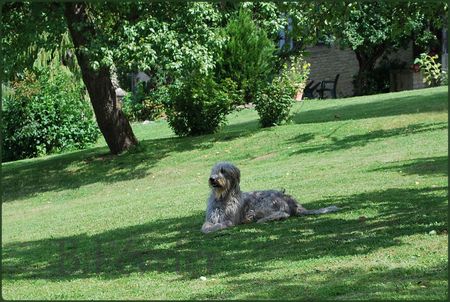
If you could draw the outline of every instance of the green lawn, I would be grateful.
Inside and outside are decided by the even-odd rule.
[[[2,297],[6,299],[242,299],[248,298],[341,300],[394,299],[448,299],[447,219],[448,199],[448,87],[430,89],[335,100],[308,100],[295,105],[293,123],[269,129],[259,129],[256,111],[247,109],[230,115],[229,124],[216,134],[191,138],[176,138],[163,120],[146,125],[134,124],[134,131],[142,143],[134,150],[117,157],[109,155],[103,142],[88,150],[2,164],[2,254],[3,276]],[[284,188],[309,209],[334,204],[342,208],[341,212],[320,216],[292,218],[284,221],[240,226],[207,235],[200,234],[208,192],[207,179],[212,165],[221,160],[231,161],[241,168],[242,190]]]

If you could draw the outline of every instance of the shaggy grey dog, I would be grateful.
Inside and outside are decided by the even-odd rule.
[[[291,216],[297,216],[313,214],[320,214],[332,212],[339,210],[336,206],[331,206],[315,210],[308,210],[303,207],[292,197],[281,191],[271,190],[247,192],[240,191],[240,170],[232,164],[227,162],[223,162],[215,165],[212,170],[209,180],[209,184],[212,190],[208,202],[206,212],[206,220],[201,229],[203,233],[209,233],[239,224],[254,222],[260,223],[273,220],[278,220],[287,218]]]

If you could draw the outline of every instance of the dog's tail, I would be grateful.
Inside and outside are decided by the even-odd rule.
[[[304,215],[312,215],[329,213],[338,211],[341,209],[336,206],[332,205],[334,206],[330,206],[318,209],[312,210],[308,210],[302,207],[299,207],[297,211],[297,215],[299,216]]]

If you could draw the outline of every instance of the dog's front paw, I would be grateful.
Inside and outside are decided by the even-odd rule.
[[[233,223],[229,220],[227,220],[223,222],[223,224],[225,227],[229,227],[233,226]]]
[[[211,232],[214,231],[213,224],[209,222],[205,222],[202,227],[201,230],[202,233],[206,234]]]
[[[242,222],[245,223],[250,223],[254,221],[255,219],[256,214],[254,210],[250,210],[246,213],[245,217],[244,217]]]

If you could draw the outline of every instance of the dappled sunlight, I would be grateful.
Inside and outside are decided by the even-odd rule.
[[[404,175],[416,174],[417,175],[439,175],[448,176],[448,156],[437,156],[433,157],[420,158],[409,160],[395,162],[391,162],[379,168],[374,169],[370,171],[386,171],[397,172]]]
[[[77,282],[83,285],[96,281],[95,286],[113,286],[114,282],[141,280],[178,287],[193,289],[184,296],[193,299],[266,299],[291,298],[381,299],[390,297],[417,298],[442,297],[447,276],[443,245],[447,244],[448,211],[446,137],[448,127],[442,107],[443,100],[426,104],[410,99],[414,104],[424,106],[422,112],[429,112],[429,116],[408,111],[403,103],[398,106],[387,104],[390,113],[370,109],[386,102],[374,100],[363,105],[354,103],[359,99],[337,101],[350,103],[340,108],[348,112],[334,123],[318,113],[331,100],[310,102],[296,117],[304,121],[260,130],[253,111],[243,110],[216,134],[193,137],[161,137],[152,139],[148,132],[137,147],[119,156],[110,155],[106,147],[5,164],[3,168],[3,227],[7,232],[2,243],[3,279],[11,290],[17,284],[27,285],[38,280],[66,288]],[[245,224],[206,235],[200,233],[208,194],[207,179],[212,163],[228,159],[241,168],[243,190],[285,188],[310,210],[336,204],[340,212],[317,216],[296,217],[264,224]],[[365,119],[366,113],[371,117],[381,117],[375,121]],[[426,94],[441,94],[440,90],[430,90]]]
[[[405,114],[414,114],[428,112],[444,112],[448,111],[448,92],[440,87],[427,90],[425,98],[421,95],[416,95],[412,92],[380,94],[375,96],[367,96],[349,99],[333,100],[322,100],[313,102],[323,102],[327,105],[322,105],[320,109],[309,108],[295,115],[293,119],[296,124],[332,122],[342,120],[351,120],[393,116]],[[357,103],[361,100],[368,100],[368,102]]]
[[[226,285],[230,290],[217,294],[202,292],[192,295],[192,299],[225,299],[229,298],[236,299],[278,299],[282,297],[286,299],[318,299],[333,296],[334,300],[365,299],[387,299],[389,291],[396,291],[400,299],[411,299],[412,297],[425,300],[438,298],[445,294],[444,292],[436,292],[431,286],[443,286],[448,266],[446,261],[438,261],[434,266],[425,268],[417,268],[412,266],[402,267],[384,267],[380,265],[369,265],[370,271],[367,271],[367,267],[361,267],[361,264],[353,262],[353,267],[348,267],[344,261],[332,263],[328,267],[306,268],[299,267],[295,270],[281,275],[271,272],[262,277],[251,276],[229,280]]]
[[[264,270],[264,265],[276,258],[281,258],[287,261],[302,261],[319,257],[336,257],[368,254],[383,248],[401,245],[399,237],[428,233],[431,224],[438,220],[440,224],[432,226],[440,233],[446,229],[447,209],[445,187],[431,189],[390,189],[345,196],[335,196],[307,205],[311,208],[317,208],[332,202],[342,208],[342,213],[351,213],[353,209],[363,210],[378,205],[377,216],[360,221],[359,217],[342,219],[336,214],[330,214],[318,217],[296,217],[283,221],[266,224],[243,225],[205,236],[198,231],[203,221],[203,212],[178,218],[156,220],[139,225],[116,229],[93,235],[81,235],[8,244],[3,244],[3,279],[30,279],[34,278],[60,280],[87,278],[96,275],[106,278],[115,278],[135,272],[148,272],[152,271],[176,273],[181,273],[186,279],[197,278],[203,274],[214,275],[236,276],[244,272],[254,272]],[[177,260],[189,263],[188,269],[181,270],[177,265]],[[297,249],[292,246],[299,246],[301,253]]]
[[[403,136],[416,134],[426,132],[430,132],[448,129],[448,124],[444,122],[438,122],[434,123],[423,123],[413,124],[402,127],[390,129],[385,129],[370,131],[364,134],[352,135],[346,136],[342,138],[330,137],[330,140],[325,143],[309,145],[291,153],[291,155],[295,155],[305,153],[315,153],[330,152],[353,148],[354,147],[363,147],[373,142],[384,140],[396,136]],[[299,143],[303,143],[315,136],[307,135],[308,136],[306,140],[300,135],[298,141]],[[298,140],[296,139],[290,141],[295,143]]]

